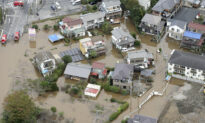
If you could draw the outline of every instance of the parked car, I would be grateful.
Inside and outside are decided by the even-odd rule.
[[[60,2],[55,2],[56,7],[58,10],[62,8],[61,7],[59,3]]]
[[[18,41],[20,36],[20,32],[15,32],[14,36],[14,40],[17,41]]]
[[[18,6],[19,6],[23,7],[24,3],[23,1],[14,1],[13,4],[15,7]]]
[[[1,39],[1,43],[4,44],[5,44],[7,39],[7,35],[5,34],[4,33]]]

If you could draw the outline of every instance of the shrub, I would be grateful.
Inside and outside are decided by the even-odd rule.
[[[71,42],[70,41],[70,39],[66,38],[63,40],[67,43]]]
[[[56,106],[55,108],[54,106],[49,109],[54,113],[57,111]]]
[[[3,22],[3,14],[1,6],[0,8],[0,24],[4,23]]]
[[[112,113],[110,117],[109,116],[109,121],[113,121],[114,120],[119,116],[121,112],[119,111]]]
[[[109,90],[115,93],[119,93],[120,92],[120,88],[116,86],[110,86],[110,89]]]
[[[38,30],[38,25],[34,24],[33,26],[32,24],[32,28],[36,28],[34,29]]]
[[[91,77],[90,79],[90,83],[95,84],[97,83],[97,80],[95,78]]]
[[[137,47],[141,46],[141,42],[137,40],[134,42],[134,46]]]
[[[47,31],[48,31],[50,27],[49,26],[48,24],[45,24],[43,27],[44,30]]]
[[[110,117],[109,116],[109,121],[113,121],[114,120],[124,111],[129,107],[129,103],[127,102],[124,103],[120,106],[116,112],[112,113]]]
[[[104,22],[101,27],[102,32],[106,34],[111,34],[112,29],[113,29],[110,23],[108,22]]]
[[[131,32],[132,37],[135,39],[136,39],[136,33],[135,32]]]
[[[80,92],[79,88],[75,87],[72,87],[70,90],[70,95],[73,95],[71,96],[76,95]]]
[[[94,11],[97,10],[97,6],[95,4],[92,8]]]
[[[64,116],[64,112],[59,112],[59,115],[62,119]]]
[[[124,111],[129,107],[129,103],[127,102],[125,103],[120,106],[120,110],[123,112]]]
[[[72,62],[72,57],[68,55],[66,55],[61,59],[63,60],[65,64],[67,64],[71,62]]]
[[[81,0],[81,4],[85,5],[88,4],[87,0]]]
[[[97,57],[97,52],[95,50],[91,50],[89,53],[89,58],[93,58]]]
[[[116,102],[118,101],[114,98],[112,98],[111,97],[110,102]]]
[[[56,23],[53,27],[54,31],[58,31],[59,27],[58,23],[57,25]]]

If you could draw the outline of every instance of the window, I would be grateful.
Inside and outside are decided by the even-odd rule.
[[[171,28],[172,31],[174,31],[174,28]]]
[[[177,28],[177,32],[180,32],[179,28],[178,30]]]

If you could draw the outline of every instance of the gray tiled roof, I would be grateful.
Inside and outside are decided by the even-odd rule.
[[[173,9],[176,4],[180,2],[180,0],[159,0],[152,9],[152,10],[160,12],[162,12],[166,9],[169,10]]]
[[[174,19],[170,19],[169,22],[171,22],[171,25],[169,26],[175,26],[175,25],[181,28],[182,29],[184,29],[187,23],[187,22],[179,20]]]
[[[115,79],[120,80],[127,79],[131,78],[130,74],[133,73],[134,67],[134,66],[130,64],[126,64],[122,63],[123,64],[119,63],[121,64],[117,64],[116,63],[115,68],[112,78]]]
[[[91,66],[82,64],[70,63],[69,64],[68,63],[64,72],[64,75],[69,75],[78,77],[83,78],[87,78],[85,79],[89,78],[89,77],[91,70]]]
[[[52,52],[47,51],[44,51],[40,52],[33,57],[37,60],[38,60],[39,64],[41,62],[45,62],[43,61],[50,59],[55,59],[51,53]]]
[[[191,68],[202,70],[205,70],[205,56],[201,56],[196,54],[186,52],[180,51],[175,50],[171,56],[170,61],[169,59],[169,63],[174,64],[180,65],[181,66],[185,66]]]
[[[127,58],[131,59],[136,58],[152,58],[153,60],[153,56],[152,53],[149,53],[144,50],[141,50],[137,51],[133,51],[127,52]]]
[[[141,115],[135,115],[134,118],[130,118],[128,119],[128,123],[157,123],[157,119],[156,119],[149,117]]]
[[[145,16],[143,17],[141,21],[144,22],[148,23],[149,24],[155,25],[159,25],[161,21],[161,16],[158,16],[150,14],[145,14]]]
[[[120,0],[103,0],[104,3],[106,7],[119,6],[120,6],[121,3]]]
[[[83,15],[81,15],[81,20],[82,18],[83,22],[85,22],[93,20],[100,18],[104,18],[105,17],[105,13],[103,12],[97,11],[99,12],[85,14]]]
[[[125,31],[120,28],[114,28],[111,32],[112,34],[117,40],[122,38],[127,37],[131,39],[132,41],[134,39],[130,34],[128,31]]]

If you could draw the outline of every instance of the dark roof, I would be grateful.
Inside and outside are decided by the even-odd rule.
[[[128,119],[128,123],[157,123],[157,119],[156,119],[149,117],[141,115],[135,115],[134,118],[130,118]]]
[[[161,21],[161,18],[163,17],[159,16],[150,14],[145,14],[141,21],[144,22],[148,23],[149,24],[155,25],[159,25]],[[151,20],[153,21],[150,21]]]
[[[59,55],[61,58],[66,55],[68,55],[72,57],[72,61],[75,62],[76,62],[84,60],[84,57],[81,52],[79,48],[72,48],[72,49],[60,52]]]
[[[115,79],[120,80],[127,79],[131,78],[130,74],[133,73],[134,67],[133,65],[129,64],[119,63],[121,64],[117,64],[116,63],[115,68],[112,78]]]
[[[203,56],[191,53],[180,51],[177,50],[173,51],[173,52],[170,59],[169,58],[169,63],[171,64],[175,64],[188,67],[191,68],[203,70],[205,70],[205,56]]]
[[[190,28],[196,30],[204,31],[205,33],[205,25],[197,23],[191,22],[188,24],[188,28]]]
[[[165,9],[170,10],[174,8],[174,6],[180,2],[180,0],[159,0],[152,9],[153,10],[159,12],[163,12]]]
[[[34,56],[34,60],[35,59],[40,63],[45,61],[46,60],[51,59],[55,59],[51,53],[52,52],[47,51],[43,51],[41,52],[40,52]]]
[[[68,17],[67,17],[62,20],[65,24],[66,22],[68,26],[72,26],[82,24],[83,23],[81,19],[80,18],[76,19]]]
[[[140,75],[143,76],[148,77],[152,75],[153,71],[154,70],[146,69],[142,71],[141,71]]]
[[[92,65],[92,68],[103,69],[105,68],[105,64],[103,63],[98,62],[94,62]]]
[[[172,18],[174,19],[184,21],[188,23],[192,21],[196,18],[197,14],[199,14],[199,10],[192,8],[182,7],[178,13]]]
[[[181,28],[181,29],[185,29],[185,27],[187,23],[187,22],[179,20],[174,19],[170,19],[169,22],[171,22],[171,25],[169,26],[175,26],[175,25]]]

